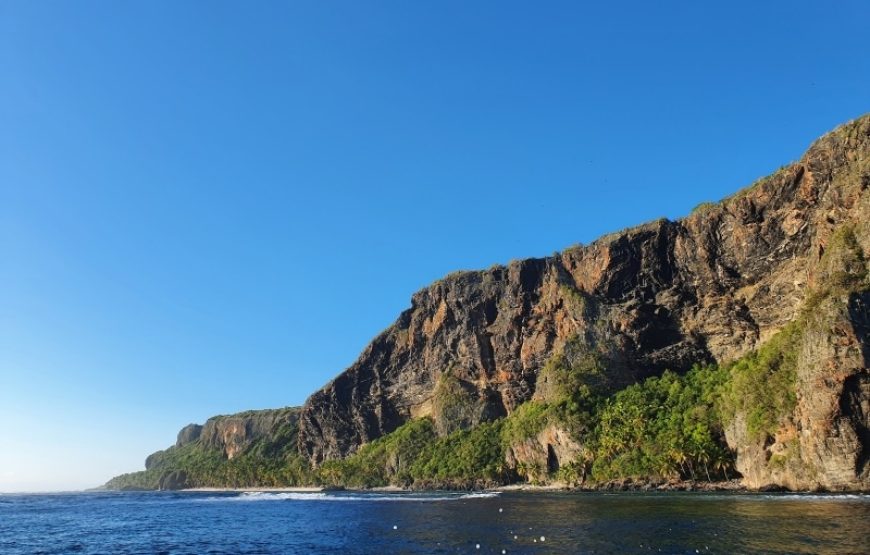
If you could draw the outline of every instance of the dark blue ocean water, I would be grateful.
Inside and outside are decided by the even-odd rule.
[[[354,494],[341,492],[317,494],[167,493],[0,494],[0,553],[164,554],[403,553],[714,553],[799,553],[870,554],[870,497],[849,495],[649,494],[632,493],[610,494],[501,493],[495,494]]]

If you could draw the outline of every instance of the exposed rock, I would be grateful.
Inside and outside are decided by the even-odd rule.
[[[159,464],[162,459],[163,455],[163,451],[158,451],[147,456],[145,462],[145,466],[146,470],[154,468]]]
[[[175,445],[149,455],[145,462],[146,472],[136,472],[115,477],[106,484],[107,489],[149,489],[172,490],[203,486],[226,486],[226,475],[217,474],[214,458],[224,458],[223,464],[243,454],[252,454],[257,461],[269,460],[286,461],[287,456],[297,456],[298,422],[300,407],[249,411],[231,415],[211,417],[204,425],[192,424],[186,426],[179,431]],[[211,456],[210,462],[203,464]]]
[[[177,436],[176,446],[181,447],[195,441],[200,437],[203,427],[203,426],[196,424],[189,424],[180,430]]]
[[[184,471],[178,470],[169,472],[161,476],[158,487],[159,490],[179,490],[189,488],[187,475]]]
[[[870,358],[870,292],[827,298],[811,314],[800,344],[798,357],[796,386],[797,400],[795,411],[780,428],[773,438],[754,438],[747,431],[745,420],[739,417],[726,431],[728,442],[737,452],[736,464],[748,487],[762,489],[784,487],[794,490],[866,490],[870,488]]]
[[[308,399],[300,416],[299,450],[314,464],[344,456],[414,417],[433,414],[438,379],[447,372],[461,383],[470,404],[480,407],[472,418],[456,423],[462,427],[507,414],[534,395],[539,369],[571,338],[579,336],[603,354],[614,382],[629,383],[668,369],[682,372],[699,362],[733,360],[761,344],[795,318],[813,285],[824,278],[823,253],[835,230],[850,222],[863,252],[870,248],[870,116],[865,116],[823,137],[799,160],[720,203],[709,204],[678,221],[660,220],[603,237],[590,245],[573,247],[549,258],[523,260],[485,270],[452,274],[415,294],[394,325],[375,338],[352,366]],[[814,484],[827,488],[853,487],[860,479],[866,484],[868,391],[866,338],[859,300],[853,300],[839,324],[814,336],[808,334],[800,377],[800,400],[795,419],[795,439],[802,453],[799,460],[811,462],[818,476],[775,473],[760,468],[762,455],[741,450],[741,468],[751,484]],[[519,447],[531,461],[541,458],[534,446]]]
[[[249,411],[226,416],[216,416],[207,420],[198,437],[203,447],[217,449],[223,452],[228,459],[232,459],[251,445],[254,441],[270,437],[276,434],[282,427],[291,426],[295,427],[298,419],[299,408],[290,408]],[[190,426],[179,432],[179,441],[181,436]]]
[[[506,451],[506,462],[512,468],[518,469],[519,473],[529,481],[533,483],[543,483],[548,481],[550,476],[558,471],[562,465],[576,461],[583,448],[569,432],[554,425],[548,425],[533,438],[511,444]]]

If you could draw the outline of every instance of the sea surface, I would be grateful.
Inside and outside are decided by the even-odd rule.
[[[31,554],[241,554],[340,553],[344,554],[441,553],[660,553],[683,554],[787,553],[870,554],[870,495],[842,495],[659,493],[625,493],[613,494],[516,492],[506,493],[214,493],[190,492],[102,493],[0,494],[0,554]]]

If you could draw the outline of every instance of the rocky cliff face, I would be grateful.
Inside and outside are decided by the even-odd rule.
[[[798,343],[795,383],[796,402],[794,412],[787,416],[772,436],[750,435],[744,414],[739,414],[726,430],[727,442],[736,452],[736,466],[743,476],[745,485],[751,488],[779,486],[797,490],[825,490],[830,491],[870,489],[870,370],[870,291],[857,294],[834,295],[821,302],[811,313]]]
[[[506,463],[519,474],[523,476],[532,483],[545,483],[549,481],[551,476],[558,471],[561,465],[575,461],[582,451],[582,446],[572,434],[566,430],[555,425],[549,425],[533,437],[514,443],[507,448],[505,456]]]
[[[191,446],[195,446],[208,450],[220,452],[222,456],[229,460],[244,452],[256,443],[287,443],[295,440],[300,409],[296,406],[279,409],[255,410],[229,415],[216,416],[208,419],[204,425],[190,424],[181,429],[178,434],[175,449]],[[146,470],[156,467],[165,460],[167,451],[158,451],[147,458],[145,464]]]
[[[438,414],[437,384],[445,374],[456,378],[474,410],[464,416],[463,427],[508,414],[533,396],[539,370],[569,339],[579,337],[604,357],[613,382],[627,384],[668,369],[683,371],[698,362],[721,362],[735,359],[767,340],[795,317],[815,285],[824,277],[824,253],[836,230],[850,224],[860,250],[870,253],[870,115],[841,127],[815,143],[801,159],[718,204],[703,205],[679,221],[662,220],[606,236],[589,245],[573,247],[553,257],[519,261],[482,271],[454,273],[413,295],[410,308],[370,344],[351,367],[309,398],[299,416],[299,449],[313,464],[352,453],[361,445],[387,433],[413,417]],[[840,301],[839,309],[823,306],[827,319],[804,337],[798,374],[798,401],[791,430],[783,430],[771,445],[754,445],[734,427],[728,437],[738,454],[738,466],[749,485],[779,484],[795,487],[851,487],[867,483],[868,434],[867,296],[852,296]],[[782,449],[799,449],[801,468],[777,469],[775,454]],[[562,439],[543,451],[568,448]]]
[[[218,416],[208,419],[201,429],[198,439],[204,447],[221,450],[229,460],[244,451],[255,442],[259,440],[271,440],[286,427],[295,428],[298,419],[299,411],[296,407],[282,409],[251,411],[225,416]]]

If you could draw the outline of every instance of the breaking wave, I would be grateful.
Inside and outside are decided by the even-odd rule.
[[[358,493],[340,492],[244,492],[237,495],[223,496],[212,496],[199,499],[199,501],[226,501],[243,502],[266,501],[321,501],[344,502],[352,501],[357,502],[439,502],[497,497],[500,492],[444,493],[431,494],[419,493],[374,493],[362,492]]]

